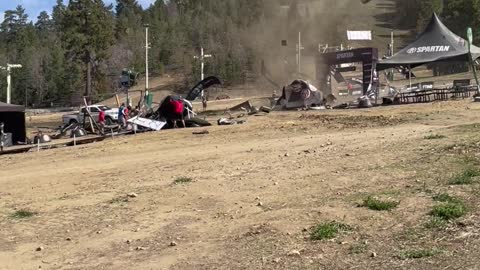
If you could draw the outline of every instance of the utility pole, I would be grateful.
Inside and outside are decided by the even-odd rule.
[[[297,59],[298,71],[298,75],[302,74],[301,73],[301,51],[304,50],[304,47],[302,47],[301,40],[301,32],[299,32],[298,35],[298,42],[296,50],[297,52]]]
[[[86,77],[85,92],[85,96],[87,96],[87,100],[88,104],[92,104],[92,80],[91,76],[92,68],[92,53],[88,47],[84,50],[85,56],[84,60],[86,65]],[[85,20],[84,31],[88,32],[89,26],[90,28],[89,21],[89,17],[91,14],[91,12],[86,12],[85,15]],[[84,10],[88,7],[84,6],[81,8]]]
[[[22,65],[18,64],[7,64],[7,66],[5,67],[0,67],[0,69],[6,70],[7,72],[7,104],[10,104],[11,102],[11,69],[14,68],[22,68]]]
[[[392,30],[391,34],[391,38],[390,51],[390,56],[388,57],[392,57],[394,54],[394,33]],[[394,80],[394,69],[393,67],[390,71],[390,76],[392,77],[388,78],[388,79],[392,81]]]
[[[394,33],[392,30],[391,35],[391,56],[395,55],[394,54]]]
[[[149,39],[148,40],[149,29],[149,25],[147,24],[145,24],[145,36],[146,34],[145,43],[145,53],[146,57],[145,61],[146,73],[146,77],[145,92],[145,96],[148,96],[149,82],[149,64],[148,57],[149,53],[148,52],[150,48]]]
[[[204,64],[205,58],[210,58],[213,56],[210,54],[204,54],[204,50],[202,46],[201,48],[201,52],[200,56],[194,56],[195,59],[200,59],[201,65],[201,80],[204,80]],[[203,98],[204,92],[202,89],[201,95]]]

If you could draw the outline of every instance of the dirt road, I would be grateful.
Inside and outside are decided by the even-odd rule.
[[[171,130],[126,137],[84,146],[0,157],[0,269],[138,269],[477,269],[479,253],[477,194],[478,184],[452,187],[442,184],[450,174],[461,169],[463,159],[480,128],[468,124],[479,122],[480,105],[464,101],[381,108],[366,110],[315,112],[276,112],[264,117],[250,117],[245,125],[208,128],[209,135],[192,135],[192,129]],[[434,202],[430,192],[448,191],[463,198],[469,206],[469,213],[441,230],[429,230],[423,225]],[[343,222],[352,228],[330,240],[312,241],[310,237],[312,226],[329,221]],[[400,201],[399,207],[390,211],[378,212],[357,205],[368,195],[384,196]],[[441,250],[437,254],[418,258],[403,255],[409,250]],[[429,140],[426,136],[439,134],[439,140]],[[468,157],[476,158],[476,152]]]

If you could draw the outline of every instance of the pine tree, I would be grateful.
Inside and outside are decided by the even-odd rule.
[[[113,26],[113,16],[111,10],[112,6],[106,7],[102,0],[71,0],[63,15],[64,16],[61,22],[61,26],[62,39],[65,43],[67,52],[72,59],[78,60],[82,61],[85,66],[85,96],[92,97],[92,64],[98,63],[107,57],[107,52],[113,42],[114,35]]]
[[[418,33],[419,33],[424,30],[427,24],[431,19],[432,15],[434,12],[440,15],[442,14],[443,6],[443,0],[431,0],[425,1],[419,0],[418,2],[417,15],[417,26],[416,28]]]
[[[35,23],[35,27],[37,30],[40,39],[46,42],[46,40],[54,35],[55,35],[53,27],[53,23],[50,17],[46,11],[42,11],[38,17],[37,18],[37,22]]]
[[[480,29],[478,28],[480,25],[480,0],[446,0],[446,7],[443,16],[445,17],[446,23],[451,29],[453,31],[461,36],[466,37],[466,31],[467,27],[471,27],[477,32],[473,35],[476,42],[480,41]]]
[[[130,37],[132,33],[137,31],[142,24],[142,14],[143,10],[136,0],[117,0],[117,4],[115,9],[116,19],[116,37],[119,41]]]
[[[61,28],[63,19],[64,19],[66,10],[66,6],[63,4],[63,0],[57,0],[56,4],[53,8],[52,13],[52,18],[53,24],[57,32]]]

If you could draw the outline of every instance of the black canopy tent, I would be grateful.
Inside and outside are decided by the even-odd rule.
[[[12,140],[15,145],[19,142],[26,142],[26,133],[25,112],[25,108],[22,106],[9,104],[0,102],[0,123],[4,123],[4,133],[12,133]]]
[[[395,67],[402,66],[413,68],[425,64],[435,62],[440,62],[469,61],[468,41],[455,34],[446,27],[440,20],[436,14],[433,14],[431,20],[424,31],[415,41],[404,48],[391,57],[387,59],[380,60],[377,64],[377,70],[382,70]],[[471,52],[473,59],[480,58],[480,48],[472,45]]]

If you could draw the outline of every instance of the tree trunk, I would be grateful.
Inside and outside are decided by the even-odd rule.
[[[91,104],[92,100],[91,94],[92,92],[91,65],[91,56],[89,51],[87,51],[86,56],[86,62],[85,60],[86,68],[86,78],[85,95],[87,98],[88,105],[89,104]]]

